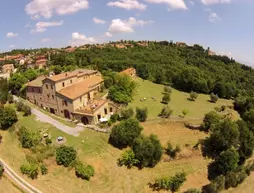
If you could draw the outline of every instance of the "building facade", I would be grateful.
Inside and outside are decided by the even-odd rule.
[[[68,119],[77,120],[85,124],[97,124],[103,118],[109,118],[111,114],[115,112],[117,107],[113,104],[112,104],[107,100],[98,98],[98,95],[101,90],[104,81],[103,80],[101,75],[98,71],[90,70],[80,69],[74,71],[46,77],[44,76],[39,77],[35,80],[27,84],[27,100],[48,111],[51,113]]]

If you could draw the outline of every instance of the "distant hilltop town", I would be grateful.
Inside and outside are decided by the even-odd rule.
[[[87,44],[73,47],[69,46],[64,48],[45,48],[35,49],[25,50],[27,49],[14,50],[10,52],[0,53],[0,77],[9,78],[11,73],[15,72],[15,68],[18,66],[24,66],[27,68],[34,68],[38,69],[45,68],[50,61],[51,55],[62,53],[72,53],[76,51],[83,50],[96,49],[114,48],[119,49],[130,49],[138,47],[143,47],[143,48],[158,44],[163,45],[172,45],[177,47],[180,49],[184,49],[190,47],[195,47],[204,49],[203,47],[197,44],[193,45],[189,45],[184,42],[162,41],[148,41],[146,40],[142,41],[122,40],[120,41],[111,41],[107,43],[93,44]],[[207,48],[206,52],[208,56],[214,56],[219,55]]]

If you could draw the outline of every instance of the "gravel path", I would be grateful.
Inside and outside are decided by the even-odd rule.
[[[22,178],[15,172],[0,158],[0,162],[1,162],[4,168],[6,174],[12,179],[24,190],[29,193],[42,193],[42,192],[27,182]]]
[[[48,123],[54,126],[60,130],[70,135],[76,136],[80,135],[78,134],[84,130],[84,127],[78,126],[74,127],[70,127],[56,120],[42,112],[34,108],[31,108],[31,112],[38,118],[36,119],[42,122]]]

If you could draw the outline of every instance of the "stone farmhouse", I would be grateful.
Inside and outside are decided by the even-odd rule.
[[[81,69],[73,71],[50,76],[42,76],[32,81],[27,84],[27,100],[40,107],[48,111],[53,114],[69,119],[76,120],[85,124],[96,124],[103,120],[107,119],[117,110],[117,106],[105,99],[98,99],[98,95],[103,85],[104,81],[101,75],[98,71],[93,70]]]

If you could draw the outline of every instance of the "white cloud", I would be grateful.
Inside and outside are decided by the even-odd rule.
[[[231,3],[232,0],[201,0],[202,3],[206,5],[216,4]]]
[[[106,32],[105,35],[107,37],[112,37],[113,36],[110,32]]]
[[[34,19],[38,19],[40,15],[46,18],[50,18],[55,14],[61,15],[72,14],[81,10],[86,9],[88,8],[89,4],[88,0],[32,0],[31,2],[26,5],[25,10],[28,15],[31,15],[31,18]]]
[[[64,21],[63,23],[63,20],[62,20],[58,22],[40,22],[36,23],[36,28],[31,31],[33,33],[37,32],[41,33],[46,31],[48,27],[54,27],[63,25]]]
[[[217,15],[218,14],[214,12],[210,12],[209,17],[209,21],[212,22],[220,21],[222,19]]]
[[[144,0],[149,3],[160,4],[166,4],[170,7],[168,8],[174,10],[180,9],[181,10],[186,10],[188,9],[184,1],[185,0]]]
[[[18,36],[18,33],[10,32],[9,31],[6,35],[6,37],[11,38]]]
[[[116,1],[107,3],[107,5],[113,7],[117,7],[129,10],[137,9],[140,10],[145,10],[147,6],[141,3],[136,0],[118,0],[120,1]]]
[[[48,38],[45,38],[41,39],[41,41],[42,43],[46,43],[50,41],[50,39]]]
[[[107,22],[103,20],[96,17],[93,18],[94,23],[99,24],[105,24]]]
[[[92,44],[97,43],[97,41],[95,37],[87,37],[84,35],[77,32],[73,32],[72,34],[72,38],[71,43],[73,45],[77,45],[88,44]]]
[[[108,30],[108,31],[110,34],[121,33],[130,33],[134,32],[134,27],[137,26],[143,26],[147,24],[152,23],[152,21],[150,21],[138,20],[132,17],[131,17],[127,20],[116,19],[112,20],[111,24]]]
[[[13,45],[9,45],[9,48],[15,48],[17,46]]]

